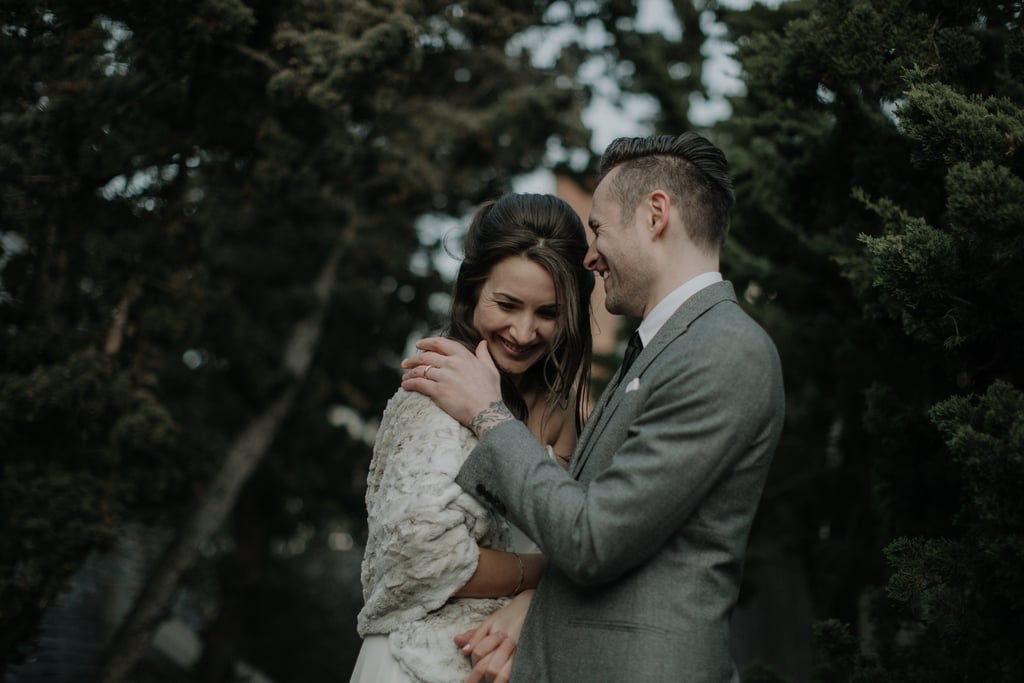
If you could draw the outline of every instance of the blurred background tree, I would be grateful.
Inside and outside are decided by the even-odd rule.
[[[823,0],[721,13],[742,68],[745,93],[732,99],[732,116],[715,127],[738,179],[733,241],[723,267],[745,289],[748,304],[778,342],[787,378],[788,423],[759,522],[769,538],[794,540],[807,568],[819,636],[818,680],[1017,680],[1024,669],[1018,645],[1024,632],[1022,517],[1016,495],[1005,484],[1024,478],[1020,412],[1022,317],[1024,198],[1024,37],[1021,2],[928,2]]]
[[[204,558],[191,579],[202,591],[205,646],[199,676],[216,681],[240,658],[282,681],[336,677],[354,659],[358,585],[324,583],[338,567],[325,561],[329,542],[343,551],[364,532],[362,491],[375,421],[398,384],[397,363],[410,337],[435,327],[447,311],[446,286],[434,260],[444,235],[417,221],[423,215],[462,217],[474,204],[508,190],[514,175],[536,168],[552,145],[568,150],[587,147],[579,116],[587,94],[557,68],[536,69],[525,52],[505,48],[509,39],[540,20],[547,2],[420,2],[187,0],[168,3],[4,1],[0,22],[0,149],[2,258],[0,316],[0,450],[3,454],[0,657],[10,664],[30,655],[39,617],[90,552],[114,542],[128,522],[141,521],[150,529],[176,529],[203,495],[233,441],[275,404],[277,428],[262,435],[266,454],[242,490],[229,523],[203,544]],[[313,313],[316,355],[303,373],[288,367],[285,344]],[[328,299],[321,304],[313,288],[332,255],[337,259]]]
[[[196,0],[145,8],[111,2],[2,3],[0,163],[0,448],[3,452],[0,653],[11,661],[32,654],[40,615],[91,551],[110,544],[133,521],[160,547],[205,493],[238,436],[286,396],[278,427],[220,532],[207,540],[174,610],[204,637],[196,680],[220,680],[242,660],[278,681],[345,677],[354,658],[364,478],[374,423],[397,380],[395,367],[409,338],[435,327],[446,312],[445,283],[435,258],[444,228],[480,200],[508,190],[516,174],[572,158],[571,176],[592,183],[593,161],[585,107],[597,80],[650,112],[636,128],[668,133],[697,128],[726,149],[737,183],[737,207],[722,270],[778,344],[787,381],[787,425],[755,528],[736,632],[744,680],[1018,680],[1022,672],[1022,512],[1015,486],[1024,479],[1022,368],[1024,45],[1020,1],[794,0],[766,5],[709,0],[466,3]],[[708,57],[732,45],[741,86],[716,118]],[[281,359],[303,320],[320,320],[310,367],[296,374]],[[183,673],[150,656],[135,676],[179,681]],[[557,57],[540,63],[523,47],[539,40]],[[329,296],[319,299],[313,284],[334,263]],[[660,7],[658,27],[640,21],[641,8]],[[813,672],[809,652],[812,620],[818,640]],[[570,25],[583,39],[559,39]]]

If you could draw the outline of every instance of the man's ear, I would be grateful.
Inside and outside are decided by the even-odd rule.
[[[661,190],[655,190],[648,196],[649,214],[648,218],[649,222],[648,228],[650,232],[652,239],[660,238],[668,227],[671,210],[671,199],[665,191]]]

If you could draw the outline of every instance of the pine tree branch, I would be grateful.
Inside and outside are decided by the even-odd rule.
[[[269,55],[264,52],[259,51],[240,43],[236,43],[231,46],[238,52],[258,63],[265,65],[270,71],[275,73],[281,71],[281,66]]]
[[[125,329],[131,307],[141,292],[141,286],[137,280],[133,280],[129,283],[125,293],[115,310],[114,318],[105,338],[104,347],[104,353],[108,356],[115,356],[120,351],[123,341]]]

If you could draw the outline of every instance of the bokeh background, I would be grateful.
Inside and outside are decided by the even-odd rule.
[[[751,541],[743,596],[734,616],[734,647],[745,681],[1015,681],[1024,679],[1024,242],[1024,2],[985,0],[793,0],[766,4],[704,0],[377,0],[52,0],[1,0],[0,19],[0,658],[5,681],[346,681],[356,656],[365,477],[377,420],[398,382],[398,359],[444,320],[460,235],[475,204],[511,190],[557,191],[585,213],[599,153],[614,135],[700,131],[726,150],[739,199],[722,266],[750,313],[771,333],[783,357],[788,418]],[[596,382],[619,362],[621,331],[607,318],[599,328]]]

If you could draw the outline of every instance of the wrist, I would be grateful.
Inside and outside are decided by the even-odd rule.
[[[515,418],[505,404],[499,400],[491,403],[485,408],[477,413],[471,420],[468,426],[474,432],[478,439],[483,439],[487,432],[494,427],[504,422],[514,420]]]

